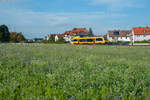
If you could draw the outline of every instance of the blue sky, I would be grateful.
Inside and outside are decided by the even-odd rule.
[[[93,30],[95,34],[100,35],[107,33],[107,30],[116,29],[130,29],[133,27],[145,26],[149,26],[150,24],[150,1],[148,0],[0,0],[0,24],[5,24],[9,26],[11,32],[12,31],[23,32],[23,33],[27,38],[42,37],[46,36],[47,34],[54,33],[62,33],[67,30],[71,30],[72,28],[79,27],[87,28],[92,27]]]

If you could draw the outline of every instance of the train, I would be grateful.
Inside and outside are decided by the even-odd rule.
[[[72,44],[77,44],[75,45],[79,44],[83,44],[92,45],[96,45],[100,44],[103,45],[108,43],[109,41],[103,37],[81,37],[79,38],[75,38],[72,40]]]

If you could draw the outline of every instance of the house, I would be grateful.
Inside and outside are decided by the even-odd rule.
[[[142,40],[150,41],[150,27],[134,27],[132,30],[133,37],[133,41],[144,41]]]
[[[49,39],[51,36],[51,34],[47,34],[49,35],[45,36],[44,40],[49,40]]]
[[[26,41],[24,42],[29,43],[33,43],[34,40],[32,39],[26,39]]]
[[[36,42],[40,42],[45,39],[42,38],[34,38],[33,41]]]
[[[88,30],[85,28],[74,28],[70,31],[67,31],[62,34],[50,34],[47,36],[45,36],[45,40],[49,40],[52,36],[53,37],[55,38],[55,42],[59,40],[61,38],[62,38],[67,42],[71,42],[71,41],[73,38],[84,37],[88,36],[89,34]]]
[[[85,28],[74,28],[70,31],[68,31],[64,32],[64,37],[62,38],[64,38],[66,42],[70,42],[71,44],[71,40],[74,38],[85,37],[89,35],[88,33],[89,33],[87,29]]]
[[[59,39],[64,37],[64,34],[56,34],[55,37],[55,42],[59,40]]]
[[[88,33],[89,31],[85,28],[73,28],[72,31],[74,33]]]
[[[48,34],[47,37],[46,35],[44,40],[48,40],[52,37],[54,37],[58,34]]]
[[[65,32],[64,33],[64,37],[63,37],[66,42],[71,42],[71,40],[77,35],[75,34],[71,31],[67,31]]]
[[[89,35],[89,31],[85,28],[75,28],[73,30],[72,28],[72,32],[75,34],[77,35],[75,36],[86,37]]]
[[[128,42],[132,41],[132,31],[130,30],[110,30],[109,32],[108,30],[107,39],[111,42],[121,41],[124,42]]]

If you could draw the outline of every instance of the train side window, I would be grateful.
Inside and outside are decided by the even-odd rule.
[[[103,39],[101,38],[97,38],[96,41],[103,41]]]
[[[93,42],[95,40],[91,39],[87,39],[87,42]]]
[[[87,42],[87,40],[85,39],[80,39],[80,42]]]

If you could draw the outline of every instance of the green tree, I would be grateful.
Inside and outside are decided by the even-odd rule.
[[[20,33],[14,32],[13,31],[10,35],[10,41],[12,42],[16,42],[14,43],[19,42],[24,42],[26,40],[24,36],[20,31]]]
[[[3,33],[0,31],[0,42],[2,42],[3,37]]]
[[[17,34],[17,42],[21,42],[25,41],[25,37],[24,36],[21,32]]]
[[[13,42],[17,42],[17,32],[12,32],[10,35],[10,41]]]
[[[53,42],[55,42],[55,35],[51,35],[48,41]]]
[[[93,28],[89,28],[89,31],[88,36],[94,36],[92,29]]]
[[[63,38],[59,38],[55,43],[61,44],[65,43],[65,39]]]
[[[0,28],[0,41],[3,42],[8,42],[10,39],[10,35],[8,27],[5,25],[1,25]]]

